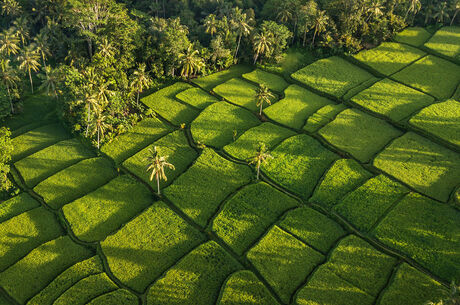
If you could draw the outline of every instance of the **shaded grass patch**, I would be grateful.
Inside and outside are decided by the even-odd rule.
[[[177,94],[176,97],[183,102],[200,109],[203,109],[210,105],[219,101],[217,98],[209,94],[205,91],[199,88],[191,88]]]
[[[258,84],[263,84],[273,91],[280,93],[284,91],[289,85],[284,78],[278,75],[267,72],[259,69],[255,69],[255,70],[249,73],[243,74],[243,78]]]
[[[27,193],[22,193],[20,194],[0,203],[0,223],[25,212],[31,210],[40,206],[40,204]]]
[[[232,65],[229,69],[222,71],[206,76],[194,79],[191,81],[202,88],[207,91],[211,91],[216,86],[236,77],[240,77],[241,75],[249,72],[253,69],[250,65],[239,64],[237,65]]]

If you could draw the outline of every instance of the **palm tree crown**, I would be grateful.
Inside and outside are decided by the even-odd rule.
[[[5,30],[1,33],[0,34],[0,54],[4,54],[8,56],[17,54],[19,50],[19,40],[16,35],[14,31],[14,28],[9,28],[11,29]]]
[[[199,51],[197,50],[193,50],[193,46],[194,45],[190,44],[186,52],[179,55],[179,61],[182,67],[181,74],[184,77],[189,77],[196,74],[198,72],[203,68],[204,64],[203,60],[199,56]]]
[[[255,155],[249,160],[249,164],[254,164],[256,165],[257,173],[257,179],[259,179],[260,173],[260,166],[265,163],[266,163],[268,159],[273,159],[273,156],[269,154],[269,153],[266,147],[265,143],[260,143],[257,151]]]
[[[39,70],[40,64],[38,61],[39,59],[39,55],[37,51],[34,47],[34,45],[28,45],[18,57],[18,61],[20,62],[19,68],[23,70],[28,72],[31,86],[31,90],[33,94],[34,92],[33,83],[32,78],[31,71],[37,72]]]
[[[260,84],[257,90],[256,95],[257,103],[256,105],[261,108],[260,109],[259,115],[262,115],[263,104],[266,103],[269,105],[271,105],[271,99],[275,97],[270,91],[268,87],[266,85],[262,84]]]
[[[144,88],[148,88],[150,85],[152,81],[147,71],[146,72],[146,67],[145,63],[141,63],[135,71],[133,72],[131,86],[137,93],[137,106],[139,103],[139,98],[140,92],[142,92]]]
[[[167,177],[165,174],[165,168],[169,168],[175,171],[175,166],[167,162],[168,156],[161,156],[156,146],[154,146],[153,150],[149,148],[150,156],[146,157],[147,165],[147,171],[150,172],[150,182],[155,177],[157,181],[157,187],[159,196],[160,194],[160,180],[167,181]]]

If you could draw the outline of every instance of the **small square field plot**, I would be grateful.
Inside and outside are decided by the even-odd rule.
[[[199,111],[191,106],[181,103],[176,99],[176,95],[185,90],[192,88],[192,86],[185,83],[179,82],[162,89],[148,96],[141,99],[142,102],[166,120],[177,126],[183,123],[189,123],[198,115]]]
[[[460,26],[450,26],[448,27],[444,27],[437,31],[433,36],[424,46],[429,49],[441,56],[445,56],[453,59],[460,64]]]
[[[359,53],[353,56],[353,58],[366,65],[378,72],[388,76],[402,69],[426,54],[424,52],[416,48],[402,44],[391,42],[385,42],[375,48],[359,52]]]
[[[245,108],[254,112],[260,108],[257,105],[257,100],[256,96],[258,87],[244,80],[238,78],[234,78],[216,87],[213,91],[227,100],[232,103]],[[273,104],[277,99],[276,96],[270,100]]]
[[[176,97],[183,102],[195,107],[199,109],[203,109],[212,104],[219,101],[220,100],[203,90],[199,88],[191,88],[177,94]]]
[[[376,83],[372,86],[352,98],[351,102],[376,114],[397,122],[406,118],[418,110],[429,105],[435,101],[433,97],[389,79],[385,79]]]
[[[260,124],[260,122],[255,115],[244,109],[224,102],[213,104],[205,109],[191,125],[191,131],[193,138],[196,142],[218,148],[221,148],[235,140],[239,136],[244,133],[247,129],[254,127]]]
[[[352,64],[346,60],[336,56],[319,60],[292,74],[291,77],[296,80],[308,86],[338,98],[344,96],[348,91],[374,77],[373,75],[366,71]]]
[[[347,109],[339,114],[335,120],[320,129],[319,134],[328,142],[339,149],[345,151],[364,163],[368,162],[376,153],[382,149],[393,139],[401,135],[401,132],[383,120],[379,119],[355,109]]]
[[[289,85],[284,78],[278,75],[274,74],[258,69],[257,69],[249,73],[243,74],[243,78],[244,78],[250,81],[258,84],[262,84],[268,87],[269,89],[278,93],[282,93]]]
[[[446,99],[451,97],[457,88],[457,86],[460,81],[460,66],[439,57],[428,55],[393,75],[392,78],[409,86],[418,89],[435,97],[441,100]]]
[[[229,69],[222,71],[206,76],[202,77],[192,80],[192,82],[207,91],[211,91],[215,87],[233,78],[239,77],[244,74],[251,72],[253,68],[248,65],[240,64],[238,65],[232,65]]]
[[[405,254],[429,270],[434,274],[447,281],[456,280],[460,279],[460,211],[445,204],[440,203],[419,194],[411,193],[400,202],[395,207],[372,232],[374,236],[386,245]]]
[[[450,195],[458,184],[460,180],[460,155],[423,137],[411,132],[409,132],[394,141],[379,154],[375,159],[373,163],[376,167],[380,169],[410,186],[417,191],[433,198],[446,202],[448,201]]]
[[[440,138],[445,141],[453,145],[458,149],[460,149],[460,102],[455,100],[449,100],[444,102],[432,105],[426,108],[425,108],[416,115],[410,119],[409,123],[419,129],[430,134]]]
[[[431,35],[428,31],[421,27],[409,27],[404,30],[396,35],[394,38],[395,41],[400,43],[404,43],[415,47],[419,47],[423,45],[429,38],[430,40]]]

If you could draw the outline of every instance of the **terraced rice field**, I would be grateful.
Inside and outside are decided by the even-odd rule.
[[[6,123],[14,134],[13,177],[22,192],[0,204],[0,304],[26,305],[112,305],[318,305],[421,305],[430,300],[436,301],[445,294],[451,281],[460,282],[460,104],[459,96],[460,78],[458,27],[445,27],[433,35],[421,28],[410,28],[397,35],[394,41],[349,57],[332,57],[319,60],[286,77],[286,73],[275,74],[241,65],[187,83],[179,82],[141,99],[157,116],[144,120],[97,152],[69,133],[58,123],[51,106],[39,98],[26,101],[25,112]],[[156,195],[156,181],[150,181],[145,166],[145,159],[153,145],[176,167],[165,171],[169,180],[161,182],[162,195]],[[277,96],[259,117],[254,94],[259,83],[267,85]],[[255,153],[262,142],[274,157],[261,167],[261,179],[257,181],[255,168],[247,162]],[[41,114],[37,122],[28,109]]]

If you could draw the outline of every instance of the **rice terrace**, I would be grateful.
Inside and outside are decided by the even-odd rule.
[[[11,170],[8,176],[16,190],[0,202],[0,304],[40,305],[142,305],[423,305],[446,298],[460,281],[460,26],[448,25],[436,28],[408,27],[389,40],[355,53],[329,55],[304,64],[271,66],[239,63],[219,72],[174,82],[134,99],[147,113],[132,127],[99,144],[105,125],[96,119],[94,138],[100,150],[62,124],[54,99],[43,94],[32,94],[24,99],[21,112],[5,119],[3,125],[11,131]],[[92,127],[81,125],[83,135]]]

